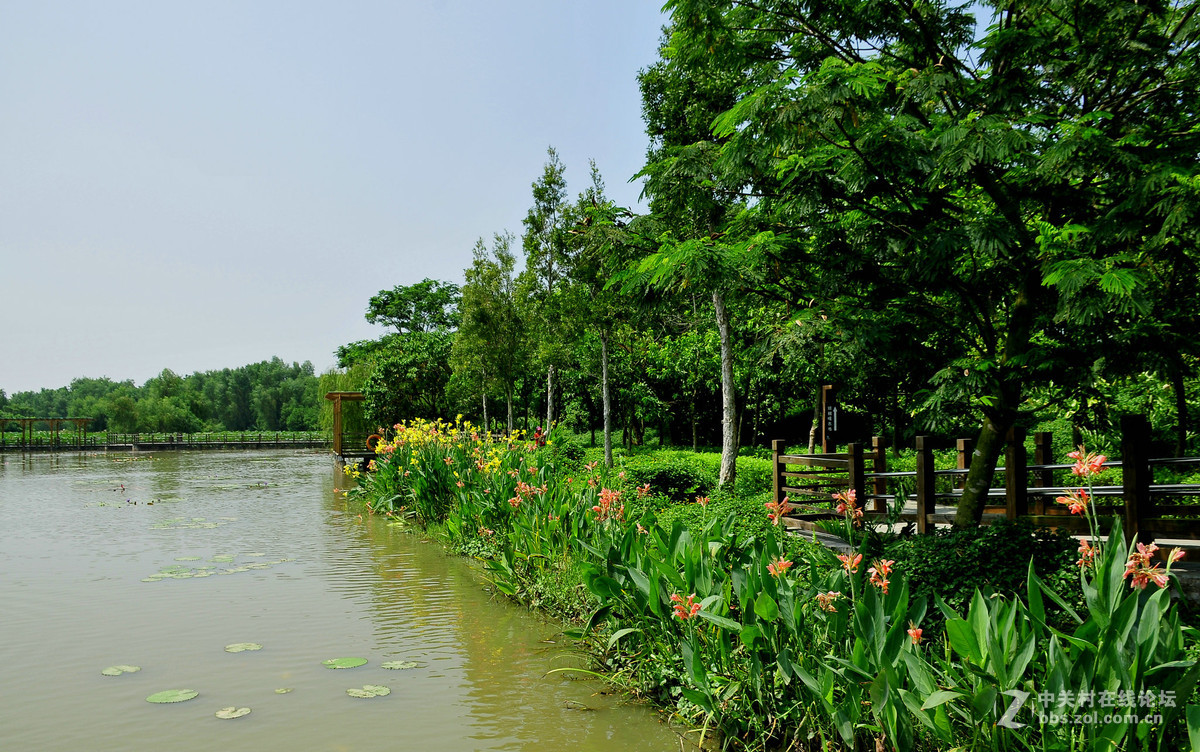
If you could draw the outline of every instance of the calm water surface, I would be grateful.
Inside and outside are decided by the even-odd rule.
[[[196,452],[153,455],[0,455],[0,750],[11,751],[211,750],[679,750],[679,741],[650,711],[598,693],[601,687],[546,672],[579,662],[557,642],[557,629],[518,608],[491,600],[468,565],[401,527],[367,516],[335,494],[336,473],[329,455],[283,452]],[[144,698],[163,689],[198,689],[198,698],[173,705],[150,705]],[[365,684],[388,685],[391,695],[367,700],[348,697],[344,690]],[[344,656],[367,657],[368,665],[346,670],[325,669],[322,660]],[[212,714],[226,706],[251,707],[250,716],[221,721]],[[138,673],[106,678],[100,670],[119,663],[142,666]],[[240,641],[263,644],[261,651],[229,653],[223,647]],[[386,661],[414,661],[418,667],[401,671],[380,668]]]

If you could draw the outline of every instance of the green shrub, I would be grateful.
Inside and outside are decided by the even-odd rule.
[[[932,534],[913,536],[888,543],[882,556],[896,561],[895,571],[906,574],[914,597],[938,595],[955,610],[965,611],[976,589],[1010,595],[1022,592],[1026,583],[1029,561],[1033,561],[1035,570],[1050,587],[1060,594],[1078,593],[1078,570],[1075,564],[1077,543],[1065,530],[1052,531],[1034,527],[1026,519],[1013,522],[1002,520],[992,525],[973,528],[941,529]]]
[[[696,496],[709,495],[716,486],[716,474],[709,471],[698,455],[682,452],[655,452],[650,454],[636,455],[625,460],[623,468],[627,475],[626,482],[635,487],[649,484],[651,493],[664,495],[677,504],[693,502]]]
[[[769,495],[737,496],[718,491],[711,493],[707,508],[695,502],[675,505],[658,512],[658,523],[665,529],[670,529],[675,522],[681,522],[693,537],[699,539],[702,535],[706,524],[713,519],[725,520],[731,513],[735,515],[734,529],[740,539],[745,540],[751,536],[760,537],[766,535],[770,527],[764,504],[770,500]]]

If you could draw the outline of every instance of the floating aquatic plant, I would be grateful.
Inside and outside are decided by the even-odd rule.
[[[146,698],[147,702],[158,704],[176,703],[186,701],[195,698],[200,693],[192,689],[173,689],[159,692],[151,695]]]
[[[366,699],[390,695],[391,691],[389,687],[378,685],[363,685],[363,688],[355,688],[347,689],[346,692],[351,697]]]
[[[289,688],[279,688],[275,689],[275,694],[286,694],[292,692],[294,688],[287,687]]]
[[[368,662],[367,659],[359,657],[342,657],[323,661],[323,665],[328,668],[335,669],[341,669],[352,668],[364,665]]]
[[[242,717],[250,713],[251,709],[247,707],[238,708],[231,706],[216,711],[215,716],[220,719],[234,719]]]
[[[105,676],[118,676],[127,673],[133,673],[141,670],[141,667],[129,665],[116,665],[105,668],[100,673]]]
[[[391,661],[380,664],[383,669],[399,670],[411,669],[418,666],[417,662],[407,661]]]
[[[228,645],[224,648],[226,652],[232,653],[236,653],[248,651],[255,651],[260,650],[264,647],[261,644],[245,642],[247,643],[236,643]]]

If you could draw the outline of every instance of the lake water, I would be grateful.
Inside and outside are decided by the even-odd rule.
[[[334,490],[339,478],[329,455],[292,452],[183,452],[158,455],[0,455],[0,750],[42,752],[291,750],[345,752],[380,750],[680,750],[680,741],[651,710],[624,703],[597,684],[546,673],[557,667],[583,665],[558,635],[558,627],[512,605],[491,600],[475,570],[410,530],[364,514]],[[150,704],[145,698],[161,690],[199,690],[197,698],[174,704]],[[329,670],[321,661],[348,656],[367,658],[366,666]],[[392,694],[361,700],[345,692],[366,685],[387,686]],[[213,715],[228,706],[252,708],[250,714],[231,721]],[[137,673],[103,677],[100,671],[116,664],[141,666]],[[261,643],[262,650],[229,653],[224,647],[236,643]],[[387,670],[383,662],[415,662],[411,669]]]

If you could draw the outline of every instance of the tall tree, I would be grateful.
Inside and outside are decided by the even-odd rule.
[[[715,122],[714,133],[725,140],[718,163],[723,179],[752,193],[751,219],[774,234],[770,257],[798,295],[855,316],[851,301],[866,297],[905,307],[924,320],[923,330],[956,339],[966,356],[944,363],[938,382],[970,397],[983,422],[955,522],[978,523],[1007,431],[1018,422],[1029,385],[1050,380],[1045,345],[1065,329],[1088,325],[1073,305],[1085,297],[1097,301],[1109,324],[1146,314],[1144,262],[1193,219],[1199,138],[1196,0],[1137,2],[1038,0],[987,1],[970,7],[991,17],[986,32],[976,41],[976,20],[966,7],[939,0],[918,4],[889,0],[864,7],[848,0],[673,0],[672,67],[737,76],[740,100]]]
[[[532,184],[533,204],[523,222],[525,231],[522,241],[526,259],[526,273],[533,291],[531,302],[532,326],[537,332],[537,351],[546,369],[546,424],[548,429],[555,422],[555,369],[564,356],[560,340],[562,311],[558,296],[566,265],[567,233],[564,218],[566,192],[565,169],[555,149],[551,147],[541,176]]]
[[[486,415],[487,393],[497,387],[504,396],[507,412],[507,429],[510,434],[513,428],[515,388],[526,364],[524,327],[521,319],[515,270],[516,258],[512,251],[513,236],[507,233],[495,235],[490,251],[481,238],[475,246],[472,265],[465,273],[465,283],[462,289],[461,324],[450,356],[455,373],[468,382],[478,384]]]
[[[459,287],[452,283],[426,278],[420,282],[406,286],[397,286],[390,290],[383,290],[370,299],[366,319],[371,323],[395,327],[399,333],[442,331],[456,328],[458,316],[457,312],[460,295]]]

